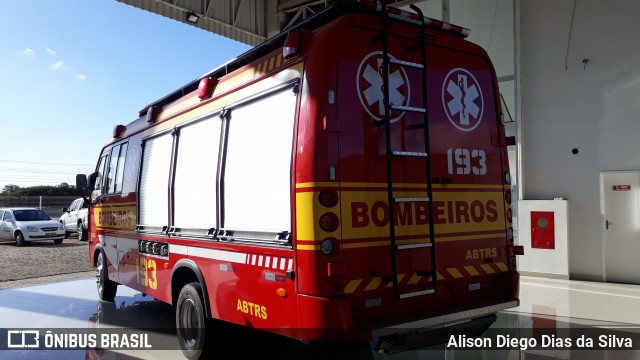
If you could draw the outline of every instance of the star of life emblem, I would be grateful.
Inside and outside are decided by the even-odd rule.
[[[457,128],[463,131],[471,131],[475,129],[481,121],[484,107],[483,96],[478,82],[474,76],[467,70],[461,68],[457,68],[450,71],[444,79],[442,89],[442,100],[446,116],[451,123]]]
[[[380,51],[374,51],[365,56],[361,62],[358,69],[356,81],[359,99],[366,112],[376,120],[383,120],[385,115],[384,99],[383,58],[383,53]],[[402,67],[391,64],[389,67],[389,99],[390,105],[408,106],[410,97],[410,88],[408,78],[406,73]],[[392,114],[391,122],[397,121],[405,112],[399,113],[395,110]],[[390,59],[395,57],[389,55]]]

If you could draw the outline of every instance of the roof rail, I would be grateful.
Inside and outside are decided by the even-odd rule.
[[[425,26],[434,29],[447,32],[460,37],[465,38],[469,36],[471,32],[470,29],[424,16],[424,22]],[[384,8],[386,8],[388,16],[403,21],[413,23],[420,26],[422,23],[421,15],[389,6],[394,4],[390,4]],[[362,7],[368,9],[374,10],[379,12],[382,11],[382,7],[378,1],[370,0],[361,0]]]

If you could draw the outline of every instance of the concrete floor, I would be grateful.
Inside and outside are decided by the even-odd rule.
[[[520,344],[503,350],[470,348],[453,350],[442,345],[416,349],[394,354],[367,353],[365,358],[402,360],[428,359],[609,359],[640,360],[640,301],[640,286],[550,279],[524,276],[521,280],[521,305],[517,308],[499,313],[496,321],[491,328],[515,338],[531,338],[538,332],[551,331],[556,338],[565,338],[563,330],[574,329],[569,337],[574,343],[583,332],[597,340],[602,329],[621,329],[622,339],[631,338],[632,348],[603,350],[560,347],[541,349],[522,349]],[[36,329],[43,334],[49,329],[76,329],[80,332],[123,329],[132,333],[151,332],[153,349],[133,350],[47,350],[41,344],[41,349],[22,349],[0,350],[0,359],[184,359],[175,339],[175,322],[173,312],[169,305],[156,301],[120,285],[115,305],[97,301],[94,278],[78,280],[28,287],[0,290],[0,331],[0,349],[7,349],[7,330]],[[282,359],[285,352],[292,358],[298,358],[290,341],[249,332],[233,335],[237,329],[220,329],[221,346],[219,351],[239,359],[245,358],[243,351],[250,348],[268,358]]]

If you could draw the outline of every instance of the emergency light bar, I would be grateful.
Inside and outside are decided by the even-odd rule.
[[[441,30],[466,39],[471,33],[470,29],[455,25],[428,17],[424,17],[424,22],[425,26],[438,30]],[[422,20],[418,14],[391,7],[385,7],[389,17],[408,22],[418,25],[422,25]],[[382,6],[377,1],[367,0],[362,0],[361,4],[363,8],[371,9],[382,13]]]

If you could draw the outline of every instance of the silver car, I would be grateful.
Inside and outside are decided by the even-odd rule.
[[[56,244],[62,243],[65,234],[64,227],[59,223],[53,220],[42,210],[35,208],[0,208],[0,239],[5,240],[14,240],[17,246],[23,246],[27,241],[51,240]]]
[[[83,241],[87,239],[87,226],[88,204],[83,198],[77,198],[71,203],[69,207],[61,209],[63,212],[59,220],[63,224],[65,231],[65,238],[69,237],[71,233],[78,233],[78,239]]]

